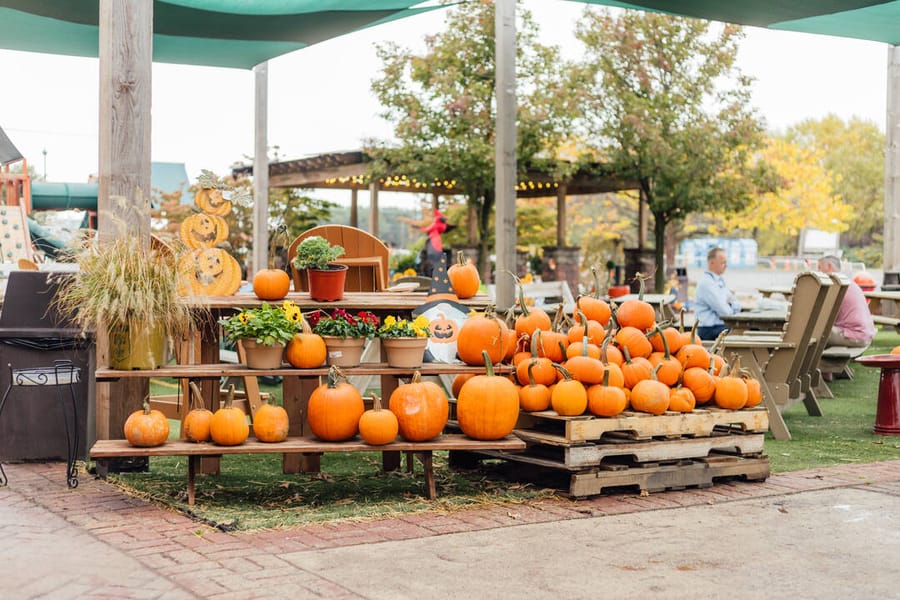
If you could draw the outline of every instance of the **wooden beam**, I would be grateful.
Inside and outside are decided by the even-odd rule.
[[[369,218],[369,225],[368,232],[377,237],[379,234],[378,221],[378,201],[379,185],[376,181],[369,184],[370,197]]]
[[[515,212],[516,188],[516,78],[515,74],[516,54],[515,0],[495,0],[496,103],[497,107],[495,154],[495,202],[496,272],[516,272],[516,217]],[[514,280],[509,277],[496,277],[496,302],[498,311],[505,311],[514,304]]]
[[[306,170],[299,172],[271,175],[270,182],[271,187],[309,187],[323,182],[328,179],[343,177],[351,177],[364,175],[367,171],[364,163],[344,165],[329,168],[310,170]]]
[[[150,249],[151,97],[153,0],[99,0],[99,128],[98,234],[101,240],[128,235],[140,236]],[[149,390],[149,380],[132,382],[116,382],[96,386],[96,432],[100,439],[120,439],[124,437],[123,427],[128,414],[139,409]],[[108,366],[108,344],[106,336],[101,334],[97,339],[97,365]]]
[[[350,225],[358,228],[358,189],[355,188],[351,190],[350,218]]]
[[[886,134],[884,212],[883,242],[884,246],[883,269],[897,271],[900,266],[900,46],[888,46],[888,55]]]
[[[566,204],[567,186],[564,182],[557,189],[557,215],[558,219],[557,226],[557,247],[564,247],[566,244],[565,237],[565,233],[567,225]]]
[[[249,276],[267,268],[268,264],[268,207],[269,169],[267,151],[268,62],[264,62],[254,67],[255,89],[255,113],[254,128],[255,132],[254,155],[253,188],[254,198],[253,221],[252,272]]]

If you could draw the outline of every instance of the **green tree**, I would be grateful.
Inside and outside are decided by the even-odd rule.
[[[762,138],[762,126],[749,105],[750,82],[734,65],[742,33],[738,27],[644,12],[624,11],[615,16],[606,11],[586,9],[575,36],[585,44],[586,57],[573,75],[572,89],[580,89],[588,139],[618,175],[638,181],[640,192],[654,218],[654,236],[656,259],[656,289],[661,289],[665,279],[665,239],[667,226],[691,213],[717,206],[739,208],[753,196],[755,176],[761,174],[751,159]]]
[[[846,122],[832,113],[820,120],[809,119],[789,128],[785,138],[801,147],[817,150],[822,156],[821,165],[834,174],[834,190],[844,203],[851,207],[853,216],[848,229],[842,235],[844,246],[862,246],[880,243],[879,234],[883,231],[884,215],[883,203],[884,187],[884,135],[873,122],[854,117]]]
[[[494,209],[495,103],[495,19],[493,1],[479,0],[458,5],[447,12],[446,31],[425,39],[426,49],[421,55],[392,43],[378,46],[378,54],[384,64],[380,78],[371,87],[384,108],[382,116],[393,123],[397,144],[378,143],[368,150],[375,159],[371,174],[378,177],[391,172],[401,172],[421,182],[452,180],[463,193],[476,215],[475,223],[467,220],[467,241],[480,244],[480,270],[485,281],[489,280],[488,263],[491,217]],[[574,111],[562,74],[566,69],[556,48],[537,44],[537,28],[527,10],[517,14],[517,162],[520,172],[537,165],[559,177],[568,174],[573,165],[566,161],[537,157],[553,157],[568,134]]]

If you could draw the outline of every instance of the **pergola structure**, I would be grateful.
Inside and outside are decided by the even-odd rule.
[[[417,181],[400,172],[373,179],[367,172],[372,159],[362,150],[322,154],[299,159],[269,163],[269,188],[341,189],[350,191],[350,225],[358,227],[358,191],[369,191],[369,232],[378,236],[378,196],[380,192],[399,192],[417,194],[431,194],[435,209],[440,196],[463,195],[454,180]],[[516,199],[556,197],[557,201],[557,246],[565,246],[566,214],[566,196],[605,193],[637,188],[637,182],[619,178],[602,164],[596,163],[585,167],[566,180],[559,180],[537,170],[529,170],[515,187]],[[246,166],[233,168],[233,173],[252,173],[253,166]]]

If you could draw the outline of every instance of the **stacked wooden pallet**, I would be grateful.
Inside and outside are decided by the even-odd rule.
[[[671,412],[656,416],[643,413],[627,412],[611,419],[590,416],[562,417],[552,411],[522,413],[514,433],[528,444],[525,452],[485,451],[481,455],[501,458],[521,465],[515,471],[517,476],[552,475],[566,487],[569,494],[576,497],[596,495],[615,488],[637,488],[641,491],[651,492],[689,487],[708,487],[721,478],[739,476],[751,481],[768,478],[770,464],[764,453],[764,435],[768,428],[768,413],[764,407],[737,411],[708,408],[686,413]]]

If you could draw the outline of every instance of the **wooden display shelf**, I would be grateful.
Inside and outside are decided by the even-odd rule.
[[[264,443],[252,438],[237,446],[224,446],[208,443],[195,443],[182,440],[171,440],[160,446],[146,448],[134,447],[124,440],[98,440],[90,450],[91,458],[98,461],[98,471],[103,475],[104,471],[99,462],[113,458],[139,456],[188,456],[188,504],[193,506],[195,499],[195,476],[202,456],[220,456],[230,454],[259,454],[272,453],[295,454],[319,454],[329,452],[410,452],[418,455],[424,467],[427,497],[432,500],[437,496],[433,472],[432,452],[436,450],[455,451],[502,450],[508,452],[525,449],[525,443],[512,436],[492,441],[481,441],[472,439],[460,434],[444,434],[435,439],[424,442],[408,442],[401,439],[383,446],[372,446],[356,438],[343,442],[325,442],[317,439],[302,437],[288,437],[285,441],[277,443]]]

